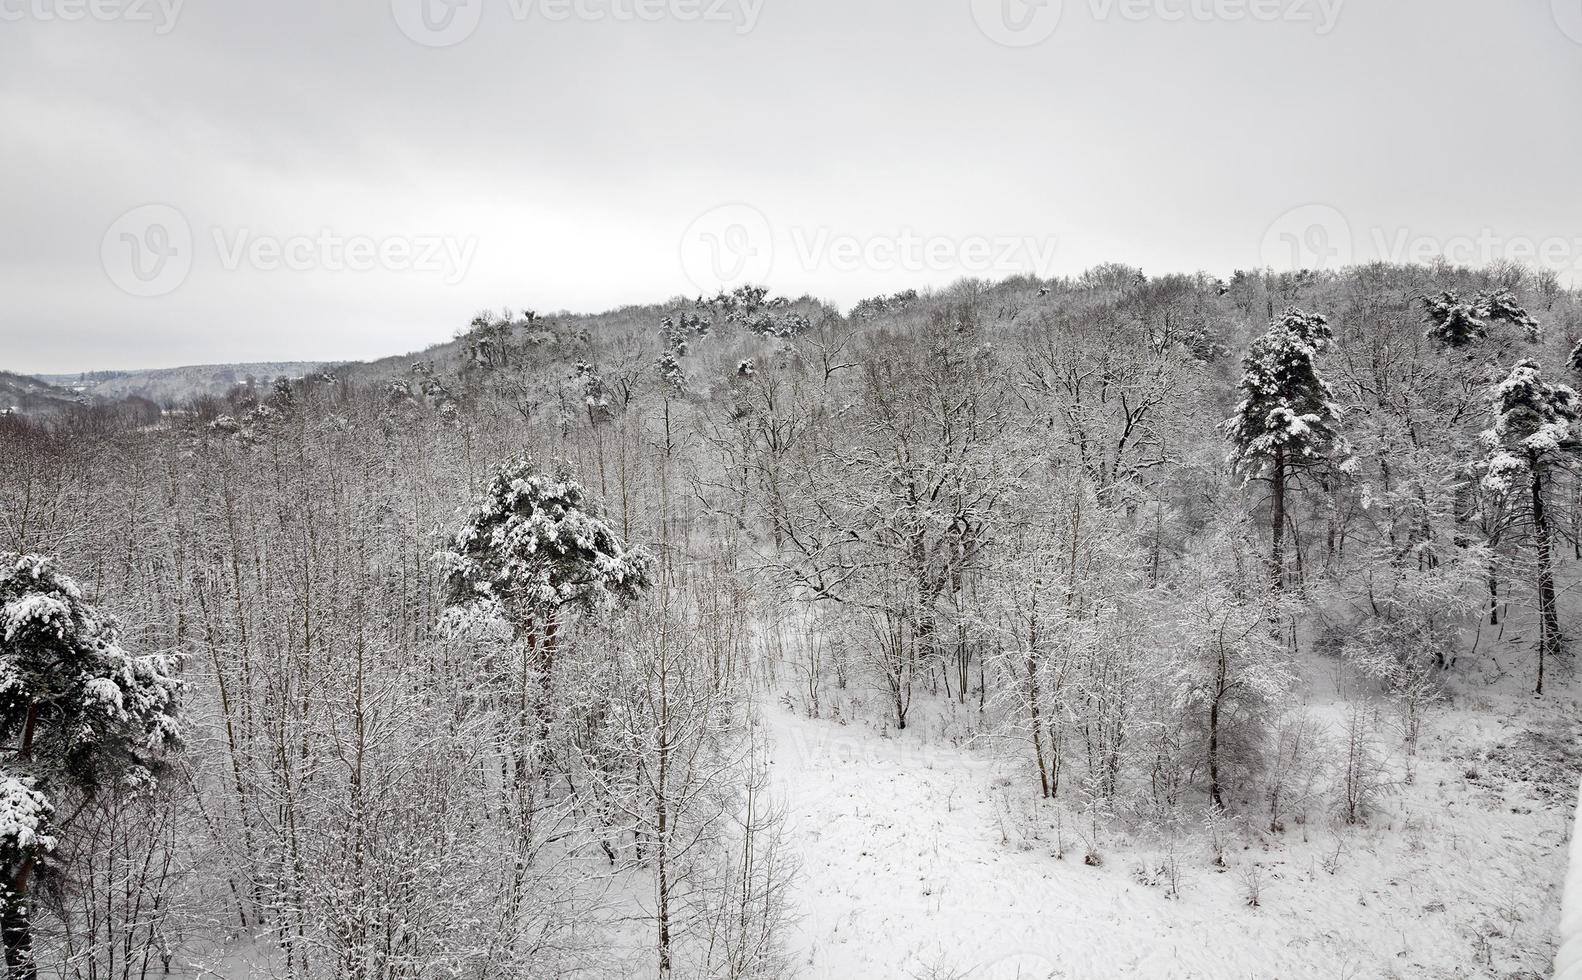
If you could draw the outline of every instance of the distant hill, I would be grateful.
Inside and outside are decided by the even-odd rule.
[[[267,362],[201,365],[133,371],[97,371],[74,374],[42,374],[34,377],[87,402],[116,402],[130,397],[145,398],[165,407],[184,404],[201,395],[223,396],[250,378],[264,387],[280,376],[294,379],[326,371],[344,380],[366,384],[408,374],[414,362],[442,374],[461,372],[474,360],[474,338],[464,329],[453,329],[451,338],[421,350],[364,361],[340,362]],[[692,309],[696,299],[678,295],[656,304],[631,305],[596,314],[582,314],[560,311],[541,315],[503,311],[497,316],[485,310],[485,317],[509,322],[506,338],[513,344],[534,344],[559,333],[608,338],[626,336],[653,337],[662,316]],[[826,308],[810,296],[792,300],[788,308],[815,316]]]
[[[655,346],[661,317],[693,310],[701,298],[679,295],[657,303],[626,306],[598,313],[575,313],[564,310],[546,313],[483,311],[484,318],[510,323],[505,337],[511,344],[532,346],[556,335],[578,335],[609,341],[622,338],[643,338],[632,350]],[[421,363],[436,373],[457,373],[473,363],[475,336],[464,330],[454,330],[454,337],[421,350],[365,361],[325,364],[325,368],[341,379],[366,384],[408,374],[413,364]],[[803,313],[816,319],[822,314],[837,312],[809,295],[784,299],[786,311]]]
[[[278,377],[297,378],[322,367],[315,362],[260,362],[237,364],[200,365],[124,372],[104,371],[62,375],[39,375],[40,380],[71,393],[93,398],[116,400],[128,397],[143,397],[162,405],[185,402],[200,395],[222,395],[251,378],[264,385]]]
[[[60,414],[84,401],[72,391],[49,384],[36,378],[0,371],[0,413],[14,412],[35,417]]]

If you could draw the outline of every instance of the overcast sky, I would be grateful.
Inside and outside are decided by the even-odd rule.
[[[1575,285],[1582,265],[1582,0],[986,0],[185,0],[0,0],[0,368],[34,373],[255,360],[370,358],[442,342],[484,306],[595,311],[752,279],[839,302],[976,275],[1067,274],[1113,259],[1154,273],[1420,257],[1439,251],[1473,264],[1506,255],[1554,268]]]

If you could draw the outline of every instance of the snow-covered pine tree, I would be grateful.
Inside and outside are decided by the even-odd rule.
[[[1229,461],[1249,479],[1267,479],[1271,488],[1271,563],[1274,589],[1279,590],[1284,586],[1286,503],[1289,482],[1294,473],[1326,460],[1336,441],[1337,412],[1331,387],[1319,376],[1315,359],[1333,337],[1327,318],[1291,307],[1272,322],[1269,331],[1254,341],[1243,361],[1244,373],[1238,385],[1244,397],[1225,426],[1233,447]]]
[[[1463,302],[1458,294],[1451,290],[1436,296],[1425,296],[1421,299],[1429,324],[1428,337],[1451,347],[1464,347],[1487,336],[1488,323],[1480,316],[1474,304]]]
[[[12,978],[34,978],[29,884],[55,844],[50,819],[63,795],[105,793],[150,783],[159,769],[163,752],[180,742],[178,707],[180,688],[173,659],[162,655],[135,656],[122,649],[116,624],[85,602],[77,585],[44,557],[11,553],[0,555],[0,737],[13,751],[0,776],[0,924],[8,973]]]
[[[595,613],[636,599],[648,585],[648,557],[640,550],[628,550],[586,497],[584,488],[565,471],[553,475],[538,471],[530,460],[522,459],[501,466],[481,502],[452,540],[446,563],[449,607],[485,607],[514,625],[534,630],[532,615],[571,608]]]
[[[1538,362],[1527,358],[1518,362],[1506,379],[1495,386],[1489,397],[1495,416],[1494,424],[1481,435],[1487,450],[1482,466],[1484,486],[1498,496],[1508,498],[1525,488],[1528,498],[1526,502],[1535,552],[1540,633],[1536,694],[1542,695],[1546,658],[1559,652],[1561,639],[1552,567],[1550,522],[1546,510],[1546,496],[1551,470],[1582,449],[1582,399],[1567,385],[1544,382]]]
[[[1575,374],[1582,376],[1582,340],[1579,341],[1568,356],[1567,364],[1570,371]]]
[[[1504,322],[1523,329],[1526,333],[1529,342],[1536,342],[1539,338],[1541,328],[1539,322],[1528,313],[1526,309],[1519,305],[1513,294],[1509,290],[1501,289],[1479,293],[1475,302],[1479,314],[1484,320],[1492,322]]]
[[[611,407],[611,394],[608,386],[596,367],[586,362],[578,361],[574,366],[574,375],[580,387],[580,391],[590,425],[596,425],[610,420],[614,414]]]
[[[1529,342],[1536,342],[1541,326],[1519,303],[1508,289],[1479,292],[1470,303],[1462,301],[1457,293],[1449,290],[1436,297],[1424,296],[1421,300],[1430,325],[1426,336],[1450,347],[1463,347],[1487,337],[1491,322],[1501,322],[1525,329]]]
[[[662,318],[660,333],[660,355],[657,362],[657,369],[661,383],[667,392],[676,396],[684,395],[686,387],[686,374],[680,360],[689,352],[690,335],[702,336],[707,333],[708,328],[699,316],[691,314],[682,314],[679,320],[669,316]]]
[[[636,600],[650,584],[650,558],[642,550],[628,550],[612,528],[599,517],[581,485],[564,472],[553,475],[541,472],[527,459],[505,463],[493,479],[483,499],[452,539],[443,559],[446,578],[446,607],[451,624],[474,619],[504,621],[522,649],[523,670],[535,674],[540,693],[536,706],[522,705],[523,714],[536,713],[540,737],[546,733],[558,636],[567,612],[597,614]],[[530,678],[522,677],[523,691]]]

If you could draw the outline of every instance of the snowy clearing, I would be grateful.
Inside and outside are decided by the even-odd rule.
[[[789,810],[791,846],[804,862],[797,888],[799,961],[813,978],[1105,978],[1522,977],[1549,975],[1574,790],[1545,783],[1540,758],[1523,749],[1525,731],[1552,731],[1558,716],[1576,717],[1574,700],[1564,710],[1515,702],[1515,715],[1500,721],[1487,709],[1441,713],[1423,741],[1413,784],[1402,788],[1370,828],[1331,827],[1327,817],[1229,849],[1226,869],[1214,868],[1207,844],[1199,838],[1180,844],[1181,898],[1167,898],[1165,886],[1140,883],[1135,871],[1164,854],[1157,842],[1125,836],[1102,842],[1103,866],[1086,867],[1069,815],[1064,815],[1066,855],[1059,858],[1054,806],[1041,806],[1035,819],[1013,815],[1031,806],[1025,787],[1007,796],[1008,769],[912,730],[882,735],[865,726],[804,719],[777,705],[765,712],[776,745],[774,779]],[[1262,876],[1260,907],[1246,906],[1248,868]]]

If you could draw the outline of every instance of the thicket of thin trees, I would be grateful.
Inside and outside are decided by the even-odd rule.
[[[1578,624],[1567,596],[1581,550],[1578,297],[1527,271],[1379,266],[1333,274],[1148,277],[1121,265],[1054,282],[1019,280],[873,298],[848,313],[755,289],[594,317],[483,313],[458,338],[398,371],[358,365],[185,405],[159,424],[83,415],[43,426],[0,417],[0,599],[3,921],[9,967],[80,977],[147,977],[228,957],[278,977],[532,977],[638,975],[764,979],[795,974],[785,946],[793,874],[767,761],[766,712],[849,713],[898,737],[942,717],[1011,766],[1014,791],[1070,814],[1093,862],[1114,819],[1247,821],[1277,835],[1293,819],[1367,820],[1386,787],[1377,754],[1385,737],[1411,746],[1483,633],[1524,622],[1532,634],[1504,663],[1542,693]],[[1391,734],[1357,711],[1344,732],[1326,732],[1300,708],[1301,664],[1332,657],[1359,695],[1394,708]],[[95,657],[107,680],[71,665]]]

